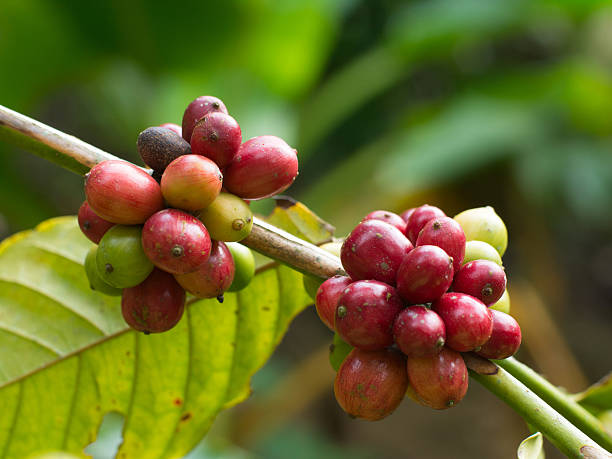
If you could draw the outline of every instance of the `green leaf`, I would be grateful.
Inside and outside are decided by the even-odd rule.
[[[598,413],[602,411],[612,410],[612,372],[579,394],[574,395],[575,400],[577,401],[591,412]]]
[[[55,450],[82,453],[84,447],[95,440],[98,428],[106,412],[117,412],[125,417],[123,440],[117,458],[182,457],[200,441],[220,411],[241,401],[249,395],[249,379],[268,359],[294,316],[310,303],[302,287],[301,275],[283,265],[260,272],[246,289],[236,294],[227,293],[223,304],[213,300],[193,300],[178,326],[166,333],[146,336],[128,329],[121,316],[119,299],[103,296],[89,289],[82,262],[91,244],[80,232],[74,217],[62,217],[45,222],[32,231],[19,233],[0,244],[0,421],[0,455],[7,458],[23,458],[36,451]]]
[[[536,432],[536,433],[528,437],[521,442],[517,451],[517,455],[519,459],[544,459],[543,440],[541,432]]]

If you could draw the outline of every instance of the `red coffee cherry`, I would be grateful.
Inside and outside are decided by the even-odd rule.
[[[242,137],[241,128],[234,118],[225,113],[219,112],[213,112],[207,114],[195,124],[191,138],[191,149],[194,154],[201,155],[209,158],[215,162],[221,169],[230,163],[242,143]]]
[[[219,241],[213,241],[210,256],[203,266],[195,272],[174,276],[182,287],[190,293],[200,298],[213,298],[221,296],[230,286],[233,281],[235,270],[234,262],[231,253],[225,244]]]
[[[442,296],[448,289],[453,281],[453,261],[443,249],[432,245],[424,245],[415,248],[405,256],[397,272],[397,291],[406,302],[413,304],[433,302]]]
[[[349,277],[337,275],[328,279],[321,284],[318,289],[315,298],[315,304],[317,313],[322,322],[333,331],[334,329],[334,319],[339,298],[343,294],[345,289],[353,282]]]
[[[428,221],[418,235],[416,246],[429,245],[434,245],[443,249],[453,260],[453,268],[456,273],[461,267],[465,252],[466,238],[461,227],[456,221],[449,217],[438,217]]]
[[[409,357],[415,357],[430,356],[438,354],[443,347],[445,342],[446,333],[444,323],[439,315],[423,306],[418,305],[409,307],[401,311],[397,316],[394,323],[393,333],[395,342],[403,353]]]
[[[420,232],[427,222],[433,218],[446,216],[442,210],[434,206],[426,204],[413,210],[406,222],[406,235],[411,242],[416,245],[417,238]]]
[[[406,365],[403,357],[398,353],[392,350],[385,350],[370,352],[354,349],[345,359],[339,369],[334,382],[334,391],[336,399],[345,412],[354,417],[372,421],[380,420],[392,413],[399,405],[403,399],[407,388],[407,382]]]
[[[407,223],[409,218],[416,209],[417,208],[409,208],[400,214],[400,217]]]
[[[225,170],[224,177],[224,185],[230,192],[243,198],[253,200],[266,198],[282,192],[292,184],[298,173],[298,164],[297,151],[289,146],[284,140],[274,136],[259,136],[251,139],[241,145],[236,154]]]
[[[477,350],[488,341],[491,335],[493,325],[491,311],[479,300],[469,295],[454,292],[444,294],[441,298],[432,304],[432,308],[444,321],[446,328],[446,345],[459,352],[465,352]]]
[[[479,299],[486,305],[491,305],[498,301],[504,293],[506,286],[506,276],[502,267],[492,261],[484,260],[475,260],[464,265],[457,273],[453,282],[453,291],[465,293]]]
[[[182,137],[182,127],[174,123],[165,123],[160,125],[159,126],[159,127],[168,129],[174,132],[180,136]]]
[[[182,134],[184,139],[190,143],[193,130],[197,122],[208,113],[213,112],[221,112],[227,114],[228,112],[223,102],[218,98],[211,96],[200,96],[191,102],[187,107],[184,113],[182,121]]]
[[[521,330],[517,321],[510,315],[500,311],[495,310],[491,310],[493,322],[493,327],[491,337],[476,354],[489,359],[504,359],[513,355],[518,351],[521,343]]]
[[[388,211],[382,210],[378,210],[370,213],[363,218],[362,221],[373,220],[378,220],[383,221],[393,226],[394,226],[405,235],[406,223],[399,215]]]
[[[372,280],[354,282],[347,287],[339,298],[335,316],[335,327],[341,338],[356,348],[370,351],[379,350],[392,345],[393,341],[392,329],[395,318],[403,306],[394,288],[381,282]]]
[[[161,180],[161,188],[163,196],[171,206],[189,211],[196,211],[208,207],[218,196],[221,190],[223,177],[218,166],[211,159],[198,155],[193,154],[182,156],[172,161],[163,174]]]
[[[86,176],[85,185],[85,192],[88,203],[96,214],[109,222],[128,225],[141,224],[153,214],[165,207],[159,184],[143,170],[132,164],[119,160],[108,160],[95,165]]]
[[[404,257],[413,247],[406,237],[396,228],[384,222],[377,220],[367,220],[357,225],[342,245],[341,252],[341,260],[344,268],[353,280],[359,280],[374,279],[391,285],[395,285],[398,269]]]
[[[205,264],[211,252],[211,241],[207,230],[199,220],[191,215],[176,209],[165,209],[151,216],[144,225],[142,233],[142,246],[145,253],[154,265],[163,270],[173,274],[186,274],[197,270]]]
[[[136,330],[148,333],[164,332],[174,327],[179,321],[184,311],[185,297],[185,292],[177,282],[172,275],[155,268],[148,277],[140,284],[123,290],[121,304],[123,317],[130,327]]]
[[[411,391],[417,401],[424,405],[437,410],[442,410],[456,406],[464,397],[468,388],[468,375],[467,368],[459,352],[444,347],[441,352],[433,356],[419,357],[407,357],[407,373]]]
[[[96,244],[98,244],[103,235],[115,224],[101,218],[93,212],[86,200],[80,207],[78,213],[78,221],[80,229],[86,237]]]

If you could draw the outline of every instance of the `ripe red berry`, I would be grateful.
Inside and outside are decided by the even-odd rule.
[[[164,207],[164,203],[159,184],[143,170],[132,164],[119,160],[108,160],[95,165],[86,176],[85,185],[85,192],[87,200],[93,211],[99,216],[110,222],[128,225],[141,224],[150,216]]]
[[[446,333],[444,323],[438,314],[424,306],[419,305],[409,307],[401,311],[395,319],[393,331],[395,342],[403,353],[410,357],[432,356],[440,352],[445,343]]]
[[[448,289],[453,281],[453,261],[443,249],[432,245],[424,245],[415,248],[405,256],[397,272],[397,291],[406,302],[413,304],[432,302],[441,297]]]
[[[491,359],[504,359],[515,354],[520,346],[521,342],[521,330],[517,321],[511,316],[503,312],[495,310],[491,310],[493,321],[493,327],[491,337],[481,348],[477,353],[483,357]]]
[[[482,301],[485,305],[490,305],[498,301],[504,293],[506,286],[506,276],[502,267],[492,261],[484,260],[475,260],[464,265],[457,273],[453,282],[453,290],[457,292],[462,292],[477,298]]]
[[[331,330],[335,330],[334,325],[334,319],[339,298],[343,294],[345,289],[353,282],[349,277],[337,275],[328,279],[319,286],[315,298],[315,304],[317,313],[322,322]]]
[[[422,229],[417,239],[416,246],[429,245],[434,245],[443,249],[453,260],[453,268],[456,273],[461,267],[465,252],[466,239],[461,227],[456,221],[449,217],[438,217],[428,221]]]
[[[429,220],[438,217],[442,217],[446,216],[442,210],[436,207],[426,204],[412,210],[406,222],[406,235],[411,242],[415,244],[421,230]]]
[[[413,247],[406,237],[396,228],[384,222],[377,220],[367,220],[357,225],[344,242],[341,249],[341,260],[344,268],[353,280],[374,279],[391,285],[395,285],[398,269],[404,257]]]
[[[144,225],[142,233],[142,246],[147,256],[156,267],[173,274],[184,274],[195,271],[202,267],[208,259],[211,251],[211,240],[205,227],[198,219],[191,215],[176,209],[165,209],[151,216]]]
[[[171,206],[189,211],[196,211],[208,207],[217,197],[221,190],[223,177],[218,166],[211,159],[198,155],[192,154],[179,157],[170,163],[164,172],[161,179],[161,188],[163,196]]]
[[[159,126],[159,127],[168,129],[174,132],[180,136],[182,137],[182,127],[174,123],[165,123],[160,125]]]
[[[375,352],[366,352],[355,348],[345,359],[340,367],[335,379],[334,390],[336,399],[345,412],[354,417],[372,421],[379,420],[389,415],[397,408],[403,399],[407,388],[407,376],[404,358],[397,352],[390,350],[383,350]]]
[[[191,146],[181,136],[172,130],[161,127],[150,127],[139,134],[137,142],[137,148],[140,155],[145,164],[157,172],[163,172],[168,165],[175,159],[183,155],[191,154]]]
[[[221,112],[227,114],[228,112],[223,102],[218,98],[211,96],[201,96],[192,101],[187,107],[184,113],[182,121],[182,134],[184,139],[190,143],[193,130],[197,122],[208,113],[213,112]]]
[[[297,151],[289,146],[284,140],[274,136],[260,136],[251,139],[241,145],[238,151],[225,170],[224,186],[232,193],[246,199],[256,200],[272,196],[285,190],[292,184],[298,173],[298,164]]]
[[[393,344],[392,328],[395,318],[403,306],[394,288],[384,283],[372,280],[354,282],[348,286],[338,300],[335,317],[335,329],[343,339],[354,347],[369,351],[380,350]]]
[[[418,402],[433,409],[440,410],[456,406],[464,397],[468,388],[468,375],[467,368],[463,359],[459,353],[445,347],[435,356],[417,357],[407,357],[407,371],[410,387]]]
[[[477,350],[490,338],[493,325],[491,311],[479,300],[469,295],[454,292],[444,294],[441,298],[432,304],[432,309],[439,314],[446,326],[446,345],[459,352],[465,352]]]
[[[231,253],[225,244],[219,241],[213,241],[210,256],[203,266],[195,272],[174,276],[182,287],[190,293],[200,298],[213,298],[218,297],[224,293],[231,285],[234,277],[235,267]]]
[[[220,168],[224,168],[232,159],[237,152],[242,142],[241,128],[234,118],[225,113],[219,112],[213,112],[207,114],[195,124],[191,138],[191,148],[193,153],[207,157],[214,161]]]
[[[140,284],[123,290],[121,304],[123,317],[130,327],[146,333],[154,333],[167,331],[176,325],[183,314],[185,301],[185,292],[177,282],[172,275],[155,268],[148,277]]]
[[[409,218],[416,209],[417,208],[409,208],[400,214],[400,217],[407,223]]]
[[[382,210],[378,210],[370,213],[363,218],[362,221],[373,220],[378,220],[383,221],[393,226],[394,226],[404,234],[405,234],[406,224],[404,220],[398,215],[394,213],[388,211]]]
[[[113,225],[115,224],[103,219],[94,213],[87,201],[84,201],[78,212],[78,220],[79,226],[84,235],[97,245],[102,237]]]

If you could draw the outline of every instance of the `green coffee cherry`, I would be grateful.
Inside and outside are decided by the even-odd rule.
[[[332,367],[337,373],[342,363],[354,347],[347,343],[340,337],[338,333],[335,333],[333,339],[330,349],[329,359]]]
[[[132,226],[116,225],[106,232],[100,241],[96,257],[98,271],[103,281],[116,288],[126,288],[136,286],[146,279],[153,269],[153,264],[146,256],[142,247],[141,238],[142,228],[138,226]]]
[[[466,242],[465,255],[462,265],[464,265],[470,261],[479,260],[486,260],[491,261],[501,266],[502,266],[502,261],[501,257],[495,248],[489,244],[482,241],[472,240]]]
[[[249,235],[253,225],[253,217],[252,212],[246,202],[237,196],[227,193],[222,192],[208,207],[200,211],[198,217],[206,227],[212,239],[227,242],[237,242]]]
[[[110,296],[121,296],[122,290],[111,286],[104,281],[98,271],[96,260],[97,250],[97,246],[92,246],[86,256],[84,264],[85,271],[89,281],[91,289]]]
[[[507,290],[505,290],[502,296],[497,302],[490,306],[489,305],[490,309],[494,309],[505,313],[508,314],[510,313],[510,298]]]
[[[244,289],[251,281],[255,274],[255,259],[250,249],[244,245],[234,242],[228,242],[226,245],[230,252],[234,261],[235,271],[233,281],[228,290],[228,291],[233,292]]]
[[[315,276],[304,274],[303,277],[303,285],[306,291],[310,298],[314,301],[317,291],[319,287],[325,280]],[[325,250],[334,255],[339,257],[342,244],[342,240],[338,241],[334,241],[325,243],[320,246],[320,248]]]
[[[503,221],[495,212],[491,206],[469,209],[458,214],[454,218],[461,226],[465,234],[467,241],[475,240],[487,242],[497,250],[500,256],[503,256],[507,246],[507,230]]]

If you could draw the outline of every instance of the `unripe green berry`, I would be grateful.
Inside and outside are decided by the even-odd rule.
[[[120,296],[122,291],[122,290],[111,286],[104,281],[99,272],[97,267],[96,258],[98,247],[93,245],[86,255],[84,265],[85,271],[89,281],[91,289],[110,296]]]
[[[233,281],[228,290],[228,291],[233,292],[244,289],[251,281],[255,274],[255,260],[253,254],[249,248],[241,244],[233,242],[228,242],[226,245],[230,252],[234,261],[235,271]]]
[[[507,290],[505,290],[502,296],[497,302],[490,306],[489,307],[490,309],[494,309],[505,313],[508,314],[510,313],[510,298]]]
[[[247,204],[240,198],[229,193],[222,192],[218,196],[208,207],[200,211],[198,217],[206,227],[212,239],[219,241],[230,242],[237,242],[249,235],[253,225],[253,217],[252,212]]]
[[[466,242],[466,247],[465,256],[463,261],[463,265],[471,261],[480,260],[486,260],[491,261],[503,267],[501,257],[495,248],[489,244],[482,241],[473,240]]]
[[[506,227],[503,221],[491,206],[469,209],[458,214],[454,218],[461,226],[465,234],[467,241],[476,240],[486,242],[495,248],[502,257],[507,247],[507,241],[508,237]]]

